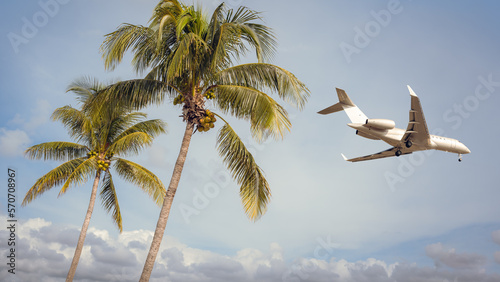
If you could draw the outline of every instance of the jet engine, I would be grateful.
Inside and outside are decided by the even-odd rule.
[[[367,125],[370,127],[371,127],[382,130],[387,130],[395,128],[395,123],[393,120],[383,119],[367,119],[365,123]]]

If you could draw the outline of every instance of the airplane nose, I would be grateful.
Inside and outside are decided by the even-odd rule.
[[[467,154],[472,152],[462,143],[458,143],[460,144],[460,148],[462,152],[462,154]]]

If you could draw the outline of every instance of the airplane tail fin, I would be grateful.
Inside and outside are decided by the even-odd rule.
[[[344,110],[350,119],[352,123],[366,123],[367,117],[352,101],[343,89],[336,88],[339,100],[339,103],[333,105],[329,107],[318,112],[320,114],[325,115]]]

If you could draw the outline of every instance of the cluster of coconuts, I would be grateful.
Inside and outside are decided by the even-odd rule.
[[[89,158],[97,156],[97,152],[93,151],[91,151],[87,153],[87,158]]]
[[[205,116],[200,118],[199,120],[198,131],[202,132],[206,132],[210,130],[212,128],[214,128],[214,124],[216,120],[216,119],[213,113],[208,110],[205,111]]]
[[[102,170],[107,170],[109,168],[110,162],[109,160],[97,160],[98,166],[99,169]]]
[[[208,91],[203,95],[206,99],[208,99],[209,100],[215,98],[214,90],[212,89]]]
[[[111,161],[110,160],[113,156],[115,154],[111,153],[109,154],[107,154],[104,160],[101,159],[97,160],[98,168],[101,170],[107,170],[109,167]],[[94,157],[98,157],[98,153],[94,151],[91,151],[87,153],[87,157],[90,158]]]
[[[178,96],[174,98],[173,103],[173,105],[178,105],[183,103],[184,101],[185,103],[185,97],[181,94],[178,95]],[[205,98],[209,100],[215,98],[214,89],[212,89],[203,94],[203,95]]]
[[[182,103],[186,100],[185,99],[183,95],[178,95],[178,96],[174,98],[173,105],[177,105]]]

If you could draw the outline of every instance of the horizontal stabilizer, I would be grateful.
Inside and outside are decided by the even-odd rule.
[[[368,117],[356,106],[345,92],[344,90],[337,88],[336,89],[339,101],[338,103],[331,106],[318,112],[320,114],[324,115],[334,113],[334,112],[345,111],[351,122],[356,123],[365,123]]]
[[[323,114],[324,115],[329,114],[340,111],[344,110],[342,105],[341,104],[340,102],[318,112],[319,114]]]

